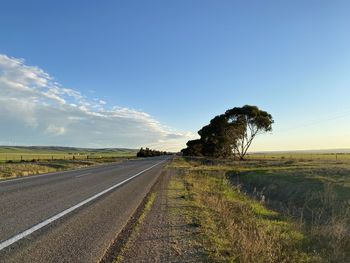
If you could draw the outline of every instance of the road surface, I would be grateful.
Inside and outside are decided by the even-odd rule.
[[[166,162],[166,156],[148,159],[134,160],[112,165],[98,166],[76,170],[10,180],[0,182],[0,262],[98,262],[116,236],[121,230],[156,180]]]

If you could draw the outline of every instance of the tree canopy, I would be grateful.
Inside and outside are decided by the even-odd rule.
[[[203,127],[198,133],[201,137],[202,145],[202,155],[207,156],[218,158],[223,157],[221,158],[226,158],[232,155],[231,144],[234,134],[234,127],[232,124],[228,123],[227,118],[223,115],[219,115],[212,119],[209,125]]]
[[[201,140],[199,139],[195,140],[191,140],[187,142],[187,148],[181,150],[183,154],[183,155],[188,156],[202,156],[202,152],[203,144]]]
[[[227,110],[225,114],[219,115],[213,118],[208,125],[204,126],[198,133],[200,135],[200,139],[188,141],[187,148],[182,150],[183,155],[192,156],[205,156],[217,158],[227,158],[237,154],[240,159],[243,159],[256,136],[261,133],[267,132],[272,130],[273,119],[271,115],[255,106],[246,105],[242,107],[237,107]]]
[[[148,148],[141,148],[137,153],[137,157],[152,157],[156,156],[167,155],[168,153],[164,151],[153,150]]]
[[[235,144],[233,145],[234,149],[238,154],[241,159],[243,159],[252,143],[255,137],[260,133],[268,132],[272,130],[273,119],[271,115],[265,111],[261,110],[255,106],[246,105],[242,107],[236,107],[226,111],[225,115],[228,121],[233,124],[237,126],[238,136],[237,136]]]

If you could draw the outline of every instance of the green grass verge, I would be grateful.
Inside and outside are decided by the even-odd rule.
[[[123,256],[125,252],[129,249],[131,244],[133,241],[137,236],[139,234],[140,228],[147,214],[148,214],[152,207],[155,200],[157,194],[153,191],[147,198],[145,205],[140,216],[138,217],[134,227],[127,241],[123,247],[122,247],[120,252],[113,262],[114,263],[119,263],[123,262],[124,256]]]
[[[200,227],[203,234],[201,242],[212,262],[321,262],[320,256],[310,250],[309,238],[302,233],[294,222],[269,209],[259,202],[240,192],[240,189],[233,186],[225,175],[225,166],[209,167],[184,161],[184,159],[179,158],[173,162],[172,167],[179,170],[179,174],[183,177],[187,192],[185,199],[194,207],[192,217],[196,218],[195,222]]]

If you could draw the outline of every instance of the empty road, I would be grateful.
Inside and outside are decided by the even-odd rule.
[[[98,262],[118,233],[119,233],[158,177],[168,157],[157,157],[153,158],[127,161],[122,163],[87,168],[76,170],[4,181],[0,181],[0,262]]]

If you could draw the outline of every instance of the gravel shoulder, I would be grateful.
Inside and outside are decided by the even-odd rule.
[[[142,214],[136,224],[121,252],[114,262],[207,262],[206,255],[200,245],[200,234],[199,229],[192,216],[194,208],[190,205],[190,201],[186,197],[186,189],[185,184],[180,175],[178,175],[178,171],[169,168],[164,170],[156,186],[153,190]]]

